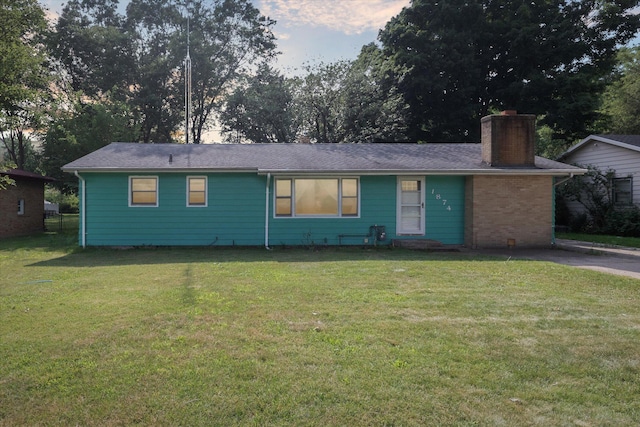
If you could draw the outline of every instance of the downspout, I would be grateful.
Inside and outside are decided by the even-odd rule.
[[[554,246],[556,245],[556,190],[557,185],[555,182],[552,188],[552,239],[551,243],[553,247]]]
[[[566,182],[575,176],[571,172],[569,176],[553,184],[552,193],[552,241],[551,243],[554,247],[556,244],[556,231],[555,233],[556,225],[556,190],[558,186]]]
[[[270,173],[267,173],[266,185],[266,189],[265,191],[266,195],[265,202],[265,239],[264,237],[265,243],[265,249],[270,250],[269,243],[269,208],[270,202],[269,198],[270,192]]]
[[[80,208],[81,228],[81,244],[83,248],[86,248],[86,183],[83,177],[80,176],[77,170],[74,173],[81,183],[81,204]]]
[[[570,175],[569,176],[554,184],[554,187],[556,187],[566,182],[574,177],[574,173],[570,173]]]

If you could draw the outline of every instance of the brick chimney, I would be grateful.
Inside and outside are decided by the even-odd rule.
[[[481,120],[482,162],[495,167],[535,167],[535,115],[519,114],[514,110],[508,110],[496,115],[485,116]]]

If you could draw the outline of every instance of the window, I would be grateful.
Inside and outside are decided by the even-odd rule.
[[[613,178],[613,198],[614,204],[619,205],[632,205],[632,177],[626,178]]]
[[[291,179],[279,179],[275,181],[275,189],[276,197],[275,208],[277,216],[292,216],[292,202]]]
[[[207,206],[207,177],[187,177],[187,206],[194,207],[198,206],[205,207]]]
[[[158,177],[148,177],[130,177],[130,189],[129,193],[130,197],[130,206],[145,206],[154,207],[158,206]]]
[[[18,209],[17,214],[20,215],[24,215],[25,211],[25,203],[24,199],[18,199]]]
[[[275,180],[275,216],[317,216],[340,217],[359,216],[359,203],[358,178],[284,178]]]

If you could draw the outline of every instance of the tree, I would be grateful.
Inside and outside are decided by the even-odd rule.
[[[87,103],[77,99],[72,110],[62,109],[54,114],[55,119],[51,122],[43,142],[43,168],[46,174],[58,180],[54,183],[63,193],[75,192],[77,188],[77,181],[75,177],[61,171],[63,165],[111,143],[115,141],[130,141],[134,139],[137,131],[133,114],[128,107],[121,102],[113,100],[100,103],[95,102]]]
[[[373,43],[363,47],[356,61],[352,62],[347,73],[342,85],[344,103],[342,107],[344,119],[344,142],[397,142],[406,140],[408,106],[392,82],[388,68],[388,64],[379,48]]]
[[[258,73],[249,79],[247,84],[236,89],[226,100],[226,106],[222,112],[220,118],[227,140],[231,142],[248,141],[255,143],[283,143],[294,142],[297,132],[293,116],[291,112],[293,108],[293,97],[286,80],[282,75],[265,64],[259,67]]]
[[[623,49],[619,52],[618,59],[618,65],[613,80],[604,92],[602,111],[605,115],[606,119],[604,132],[623,134],[640,134],[640,47],[636,47],[631,49]]]
[[[320,64],[306,67],[307,75],[303,78],[295,78],[290,81],[295,101],[294,113],[297,121],[300,125],[300,138],[319,143],[336,143],[344,141],[344,123],[343,119],[344,109],[344,95],[343,91],[344,81],[351,64],[347,61],[339,61],[331,64]]]
[[[223,99],[240,80],[258,63],[271,59],[275,54],[275,45],[271,27],[274,22],[262,16],[249,0],[216,0],[212,2],[201,0],[132,0],[127,6],[126,17],[117,14],[117,0],[71,0],[65,7],[57,26],[56,36],[51,38],[53,50],[72,81],[72,87],[100,101],[107,91],[115,98],[128,104],[135,113],[140,132],[136,139],[143,142],[176,142],[183,122],[184,92],[183,60],[187,52],[187,14],[189,18],[190,55],[192,59],[193,105],[190,128],[192,132],[192,141],[198,143],[223,104]]]
[[[611,71],[616,50],[635,35],[639,26],[639,16],[630,11],[640,2],[625,0],[606,1],[600,0],[544,0],[520,1],[490,0],[453,0],[445,2],[433,0],[414,0],[411,5],[391,20],[379,36],[385,54],[392,63],[397,86],[411,108],[408,137],[420,141],[479,140],[479,118],[493,111],[513,109],[544,116],[540,123],[551,127],[555,138],[572,140],[584,134],[585,125],[597,119],[598,96],[603,91],[603,78]]]
[[[181,57],[170,48],[181,32],[182,19],[178,4],[165,0],[134,0],[127,6],[127,17],[117,13],[118,0],[71,0],[64,8],[50,42],[53,53],[63,67],[70,82],[71,90],[80,92],[97,102],[116,100],[128,104],[135,115],[138,132],[132,140],[146,142],[172,142],[181,120],[182,93],[177,75],[180,71]]]
[[[133,40],[130,34],[124,30],[124,17],[117,13],[118,0],[70,0],[64,7],[54,29],[47,41],[53,55],[59,62],[65,72],[72,90],[79,91],[92,98],[98,98],[117,87],[123,89],[134,82],[135,61]]]
[[[191,17],[191,32],[192,86],[193,113],[190,127],[192,134],[191,140],[195,143],[202,143],[203,133],[210,128],[211,119],[222,109],[224,98],[243,78],[249,75],[253,67],[263,62],[268,62],[275,57],[275,38],[270,29],[276,22],[261,15],[249,0],[216,0],[211,7],[207,7],[208,2],[201,0],[189,1],[189,13]]]
[[[15,181],[7,175],[2,174],[2,172],[6,172],[10,170],[15,168],[15,164],[7,162],[0,161],[0,191],[6,189],[10,185],[15,185]]]
[[[169,0],[132,0],[127,7],[126,32],[131,36],[134,49],[135,65],[133,73],[134,78],[128,103],[134,108],[140,119],[140,141],[145,142],[174,142],[183,119],[184,91],[180,78],[182,60],[186,51],[179,48],[186,44],[184,19],[181,13],[181,3]]]
[[[1,0],[0,19],[3,26],[0,36],[0,137],[11,161],[21,170],[25,167],[27,160],[29,134],[38,127],[41,108],[46,92],[49,78],[45,61],[45,56],[41,40],[43,34],[46,29],[46,23],[42,9],[35,0]]]

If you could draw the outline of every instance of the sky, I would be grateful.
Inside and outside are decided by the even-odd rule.
[[[273,29],[278,42],[278,49],[281,53],[278,62],[280,70],[289,75],[304,74],[302,67],[306,64],[331,63],[340,60],[352,60],[357,57],[363,45],[376,41],[379,30],[383,28],[388,20],[399,13],[403,7],[409,6],[411,0],[252,0],[253,5],[264,15],[277,21]],[[49,11],[50,17],[60,13],[66,0],[40,0],[41,4]],[[127,0],[120,0],[120,7],[123,13],[126,6]]]

